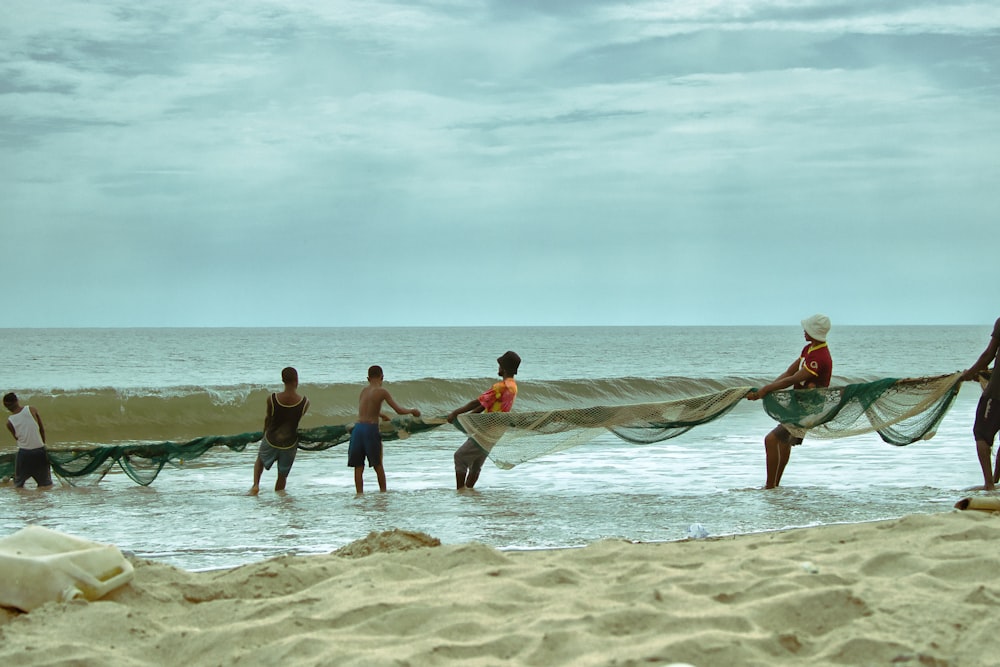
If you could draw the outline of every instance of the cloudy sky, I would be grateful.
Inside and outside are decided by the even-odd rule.
[[[4,0],[0,8],[0,214],[6,291],[0,326],[246,326],[792,324],[819,310],[843,324],[990,324],[999,313],[997,250],[1000,204],[1000,6],[995,2],[816,0],[413,0]]]

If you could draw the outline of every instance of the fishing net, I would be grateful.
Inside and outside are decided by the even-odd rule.
[[[736,387],[717,392],[660,403],[530,412],[464,414],[457,418],[461,428],[485,451],[498,467],[507,469],[535,458],[587,443],[607,431],[630,443],[645,444],[666,440],[682,434],[694,427],[722,417],[745,398],[751,387]],[[809,437],[837,438],[876,432],[887,443],[901,446],[931,437],[959,391],[961,373],[936,377],[908,379],[888,379],[821,389],[777,391],[767,395],[762,402],[767,413],[799,437],[808,430]]]
[[[752,387],[734,387],[710,393],[663,402],[529,412],[462,414],[455,423],[486,451],[498,467],[510,468],[535,458],[581,445],[607,431],[630,443],[649,444],[677,437],[690,429],[722,417],[743,400]],[[932,437],[960,390],[961,373],[934,377],[881,380],[820,389],[778,391],[767,395],[762,401],[766,413],[801,438],[807,431],[810,438],[837,438],[877,432],[884,442],[901,446]],[[206,436],[183,443],[172,442],[48,450],[54,473],[68,481],[87,476],[98,481],[116,465],[138,484],[149,485],[166,465],[179,465],[220,446],[239,452],[262,438],[261,431],[230,436]],[[311,451],[325,450],[349,440],[353,423],[300,430],[298,448]],[[402,439],[447,423],[441,419],[394,418],[380,426],[383,440]],[[14,453],[0,454],[0,479],[14,476]]]
[[[169,442],[92,447],[47,449],[53,472],[71,484],[76,484],[75,480],[86,477],[88,483],[97,483],[117,465],[127,476],[140,485],[150,485],[166,465],[178,466],[196,458],[217,447],[225,447],[234,451],[243,451],[249,444],[260,442],[263,433],[258,431],[228,436],[206,436],[182,443]],[[299,430],[298,449],[313,451],[325,450],[349,440],[353,424],[325,426]],[[415,433],[438,427],[446,422],[442,420],[395,419],[381,424],[380,429],[384,441],[404,439]],[[0,479],[14,476],[15,452],[0,454]]]
[[[794,435],[802,438],[807,431],[810,438],[837,438],[876,432],[886,443],[901,446],[932,437],[945,414],[958,394],[961,383],[961,372],[949,375],[907,379],[884,379],[873,382],[820,389],[774,392],[762,398],[765,411]]]
[[[736,387],[717,392],[665,402],[531,412],[462,414],[457,419],[461,428],[486,451],[497,466],[507,469],[532,459],[586,443],[605,432],[610,432],[629,443],[648,444],[679,436],[694,427],[717,419],[727,413],[746,396],[752,387]]]

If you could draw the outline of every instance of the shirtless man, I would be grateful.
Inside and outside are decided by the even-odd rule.
[[[379,429],[379,419],[388,420],[389,416],[381,412],[382,402],[387,403],[398,415],[409,414],[418,418],[421,413],[416,409],[407,409],[399,406],[383,386],[383,369],[375,364],[368,369],[368,385],[360,393],[358,418],[351,432],[348,454],[348,466],[354,468],[354,479],[357,494],[363,494],[363,476],[365,459],[375,471],[381,493],[387,490],[386,479],[382,463],[383,446]]]

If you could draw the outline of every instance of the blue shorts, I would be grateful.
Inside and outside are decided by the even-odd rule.
[[[297,446],[294,445],[288,448],[277,448],[273,446],[263,437],[258,450],[258,456],[266,470],[270,470],[273,464],[277,461],[277,471],[279,475],[288,476],[297,452]]]
[[[348,454],[348,467],[363,468],[366,457],[370,467],[381,466],[383,449],[381,435],[377,424],[358,422],[352,428]]]

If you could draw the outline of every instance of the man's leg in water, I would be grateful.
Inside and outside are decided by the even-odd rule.
[[[995,489],[995,472],[991,475],[991,467],[992,447],[985,441],[977,439],[976,444],[978,457],[984,477],[984,490],[991,490]],[[1000,455],[997,458],[997,467],[1000,471]]]
[[[480,475],[482,467],[485,461],[487,455],[483,452],[481,456],[471,463],[466,481],[465,482],[465,486],[470,489],[474,487]]]
[[[766,471],[767,475],[764,489],[778,488],[781,477],[790,455],[792,438],[790,434],[783,426],[779,425],[765,436]]]
[[[250,495],[256,495],[259,491],[259,485],[263,470],[263,463],[259,456],[258,456],[255,462],[254,467],[253,485],[250,491]]]

